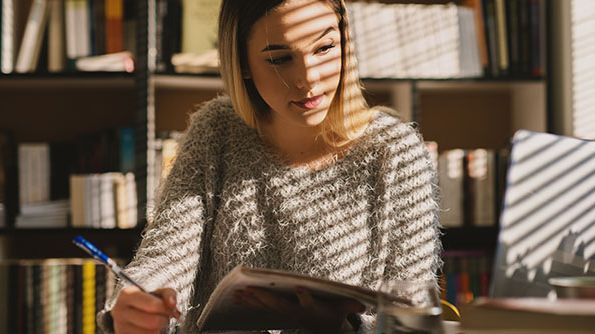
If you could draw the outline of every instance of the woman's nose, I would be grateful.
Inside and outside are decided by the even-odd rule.
[[[296,87],[301,90],[310,89],[314,87],[320,80],[320,73],[319,64],[315,63],[306,57],[305,58],[302,65],[298,70],[296,77]]]

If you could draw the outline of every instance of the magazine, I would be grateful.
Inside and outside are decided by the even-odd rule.
[[[278,313],[270,310],[252,308],[247,306],[239,305],[234,302],[234,292],[247,287],[254,287],[266,289],[274,292],[289,299],[293,298],[297,301],[295,293],[297,287],[306,288],[315,299],[329,302],[341,300],[354,299],[365,305],[367,310],[375,307],[380,292],[364,288],[341,283],[278,270],[251,268],[239,265],[227,274],[216,287],[202,311],[197,321],[197,325],[200,331],[244,330],[286,329],[299,328],[298,324],[285,317],[280,317]]]

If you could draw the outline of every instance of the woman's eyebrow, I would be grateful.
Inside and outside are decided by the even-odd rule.
[[[261,52],[269,51],[282,50],[286,50],[291,48],[287,45],[281,44],[270,44],[261,50]],[[336,30],[337,29],[333,26],[331,26],[327,28],[311,43],[313,43],[321,39],[329,33]]]

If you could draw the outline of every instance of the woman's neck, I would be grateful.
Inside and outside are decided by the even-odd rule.
[[[281,117],[275,117],[262,124],[262,132],[265,142],[271,146],[292,165],[305,165],[323,158],[333,151],[329,145],[323,140],[319,127],[302,127],[291,123]]]

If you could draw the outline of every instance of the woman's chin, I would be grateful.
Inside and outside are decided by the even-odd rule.
[[[305,126],[309,127],[313,127],[321,125],[327,117],[328,111],[325,107],[324,109],[313,110],[302,114],[302,122]]]

